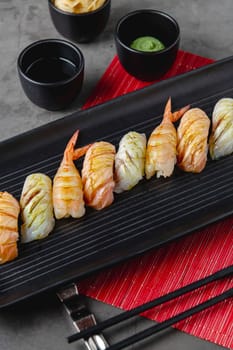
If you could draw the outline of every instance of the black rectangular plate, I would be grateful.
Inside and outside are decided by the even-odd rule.
[[[115,196],[114,204],[100,212],[88,208],[85,217],[77,220],[71,219],[57,221],[55,229],[48,238],[19,246],[19,258],[0,267],[0,307],[4,307],[42,292],[81,278],[100,269],[114,264],[192,232],[197,229],[230,215],[233,211],[233,157],[229,156],[218,161],[208,160],[206,168],[199,174],[191,174],[182,172],[176,169],[172,178],[143,180],[132,190]],[[80,136],[78,142],[80,146],[98,140],[110,141],[117,146],[120,139],[127,131],[134,130],[149,135],[156,125],[160,123],[167,97],[171,96],[174,110],[188,104],[204,109],[210,117],[214,104],[222,97],[233,97],[233,56],[210,65],[156,84],[113,100],[109,102],[77,113],[0,143],[0,190],[10,192],[19,199],[25,177],[33,172],[43,172],[53,177],[61,160],[65,145],[74,131],[80,128]],[[81,161],[76,164],[81,169]]]

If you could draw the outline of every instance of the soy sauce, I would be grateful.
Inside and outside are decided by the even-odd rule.
[[[44,58],[44,57],[37,60],[30,65],[26,71],[26,75],[31,79],[43,83],[52,83],[61,81],[66,80],[75,75],[77,68],[74,63],[66,59],[61,57],[57,58]]]

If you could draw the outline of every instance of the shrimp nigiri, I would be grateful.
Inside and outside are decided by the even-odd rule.
[[[17,241],[19,236],[18,231],[18,216],[20,211],[20,207],[18,202],[10,193],[6,192],[0,192],[0,265],[8,261],[15,259],[18,255]]]
[[[53,214],[52,197],[52,182],[50,178],[46,175],[42,173],[35,173],[26,177],[20,198],[21,216],[23,223],[21,227],[21,239],[22,243],[26,243],[34,240],[46,238],[54,228],[55,222]]]
[[[146,178],[149,179],[156,174],[158,179],[160,176],[167,177],[172,175],[176,161],[177,134],[175,126],[174,127],[173,122],[177,121],[189,108],[189,106],[184,107],[178,111],[173,113],[171,111],[171,100],[170,97],[165,107],[163,119],[160,125],[155,128],[150,136],[147,144],[146,155],[145,168]]]
[[[208,146],[208,136],[210,124],[210,120],[204,111],[198,108],[192,108],[184,114],[181,120],[177,130],[178,143],[177,150],[177,163],[179,167],[183,170],[187,172],[192,172],[197,173],[201,172],[204,168],[206,164],[207,160]]]
[[[108,206],[112,203],[114,199],[113,192],[115,186],[115,182],[113,176],[113,172],[115,153],[115,146],[108,142],[101,141],[93,143],[86,153],[83,164],[82,173],[82,178],[84,189],[84,198],[87,205],[92,207],[98,210],[102,209]]]
[[[78,129],[73,135],[70,139],[65,149],[63,158],[61,163],[55,175],[53,182],[53,203],[54,211],[56,219],[66,218],[69,217],[78,218],[82,217],[85,213],[85,205],[83,197],[83,189],[82,180],[80,174],[73,161],[79,158],[85,154],[90,145],[74,150],[74,147],[78,137],[79,131]]]
[[[233,153],[233,98],[221,98],[216,104],[213,111],[212,118],[212,130],[209,142],[209,146],[210,154],[212,159],[218,159],[224,156],[229,155]]]
[[[118,151],[115,158],[115,177],[116,185],[114,191],[117,193],[119,193],[132,188],[143,178],[144,174],[145,163],[146,147],[146,138],[145,134],[141,134],[134,131],[131,131],[124,135],[120,141]]]

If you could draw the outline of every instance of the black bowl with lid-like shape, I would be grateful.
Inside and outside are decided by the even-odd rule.
[[[24,91],[28,98],[35,104],[42,108],[49,110],[59,110],[68,106],[78,95],[83,85],[84,71],[84,58],[82,53],[78,47],[64,40],[54,39],[45,39],[33,43],[26,47],[19,55],[17,64],[19,77]]]
[[[120,61],[125,70],[130,74],[140,80],[145,81],[152,81],[161,78],[171,67],[175,60],[179,46],[180,40],[180,29],[176,20],[171,16],[164,12],[151,9],[140,9],[127,14],[118,21],[114,34],[117,53]],[[157,38],[164,44],[165,48],[159,51],[151,52],[146,52],[137,50],[130,47],[131,43],[136,39],[144,36],[151,36]]]
[[[90,42],[94,40],[104,29],[108,21],[110,13],[111,4],[111,0],[106,0],[104,4],[100,7],[93,11],[78,14],[64,11],[56,7],[53,0],[48,0],[49,9],[52,21],[55,27],[60,34],[65,37],[75,42],[84,43]]]

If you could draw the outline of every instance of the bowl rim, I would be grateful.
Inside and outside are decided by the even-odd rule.
[[[119,19],[115,27],[114,34],[115,41],[119,42],[124,48],[134,53],[147,56],[155,56],[160,55],[168,51],[177,44],[180,40],[180,27],[176,19],[172,16],[166,12],[160,10],[150,9],[137,9],[139,10],[132,11],[124,15],[124,16]],[[119,32],[119,28],[123,21],[127,20],[130,17],[134,16],[138,14],[142,14],[144,13],[157,14],[162,15],[162,16],[167,18],[172,21],[175,26],[177,30],[177,37],[171,45],[167,46],[163,49],[158,51],[143,51],[131,48],[131,47],[123,43],[118,34]]]
[[[58,86],[66,84],[72,81],[80,75],[84,69],[85,62],[83,54],[79,48],[77,46],[70,42],[66,40],[62,39],[56,39],[50,38],[48,39],[44,39],[33,42],[24,48],[20,53],[17,60],[17,65],[18,71],[26,80],[31,82],[32,83],[43,86]],[[53,43],[62,44],[68,46],[74,50],[78,55],[80,59],[80,63],[75,74],[68,78],[60,81],[54,82],[42,82],[35,80],[31,78],[23,71],[22,66],[22,62],[24,55],[28,53],[31,49],[43,43]]]
[[[53,8],[55,11],[61,13],[61,14],[76,17],[85,17],[85,16],[94,14],[99,12],[109,5],[111,2],[111,0],[105,0],[105,1],[102,6],[93,11],[86,12],[82,13],[74,13],[66,11],[60,9],[54,5],[53,0],[48,0],[49,7]]]

